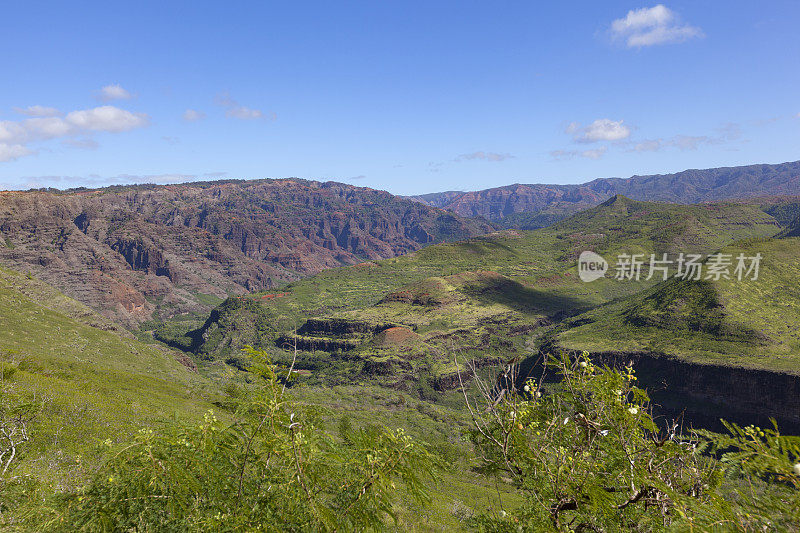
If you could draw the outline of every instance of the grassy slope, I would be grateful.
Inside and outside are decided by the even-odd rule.
[[[298,387],[291,389],[292,395],[301,402],[315,406],[325,423],[326,430],[335,435],[342,419],[346,417],[354,427],[362,427],[377,424],[393,429],[402,428],[410,435],[429,444],[432,450],[445,460],[449,466],[447,470],[438,474],[431,487],[431,505],[422,506],[410,501],[400,501],[396,509],[401,530],[438,532],[469,531],[459,511],[467,516],[487,510],[497,512],[501,509],[512,509],[521,504],[521,498],[511,485],[473,471],[474,461],[471,446],[464,442],[464,432],[471,428],[470,415],[463,406],[463,398],[460,392],[447,393],[437,405],[421,400],[415,395],[382,387],[358,385],[328,387]]]
[[[162,423],[174,416],[185,419],[195,418],[212,406],[203,399],[207,381],[177,361],[171,352],[86,324],[99,318],[85,307],[41,283],[2,268],[0,275],[0,356],[6,378],[3,385],[19,394],[44,401],[44,408],[32,428],[32,439],[21,464],[23,469],[56,484],[72,484],[97,463],[96,444],[108,438],[121,439],[143,426]]]
[[[575,318],[574,324],[582,324],[558,334],[557,343],[567,348],[594,351],[647,351],[672,355],[700,363],[715,363],[800,373],[800,289],[797,282],[800,277],[800,238],[748,241],[724,248],[722,252],[750,256],[761,253],[763,257],[758,280],[729,280],[693,282],[673,279],[643,293],[597,309]]]
[[[0,369],[5,389],[29,398],[45,399],[44,408],[31,429],[33,438],[22,450],[17,473],[32,474],[54,490],[69,490],[85,481],[102,459],[104,439],[125,442],[137,429],[197,419],[212,406],[206,399],[213,385],[175,360],[173,354],[122,335],[87,325],[99,320],[107,328],[116,327],[78,302],[65,297],[42,282],[5,269],[0,269]],[[432,444],[434,450],[451,460],[454,468],[444,473],[434,482],[431,505],[423,508],[400,499],[397,510],[401,528],[416,531],[463,531],[463,521],[452,512],[456,509],[473,510],[516,506],[519,498],[510,487],[471,472],[463,451],[462,432],[468,425],[467,414],[460,408],[444,405],[434,406],[407,393],[372,387],[353,386],[328,388],[297,387],[289,391],[300,402],[316,405],[328,430],[336,435],[338,422],[346,415],[357,426],[379,423],[392,428],[404,427],[410,434]]]
[[[289,331],[312,316],[330,316],[402,322],[415,327],[424,338],[448,336],[460,330],[470,331],[462,345],[481,346],[487,326],[501,336],[503,329],[531,326],[544,317],[557,318],[558,312],[572,314],[621,297],[630,296],[655,282],[622,282],[607,278],[587,285],[577,278],[576,259],[581,251],[589,249],[603,253],[612,263],[617,253],[657,253],[685,251],[710,252],[738,239],[771,236],[780,230],[774,219],[754,206],[730,204],[681,205],[638,202],[619,197],[550,227],[530,232],[506,231],[461,242],[435,245],[401,257],[330,270],[283,287],[275,298],[261,292],[252,296],[270,315],[274,331]],[[235,350],[237,346],[255,339],[243,336],[249,329],[244,318],[238,328],[236,316],[225,316],[226,328],[214,330],[213,346],[200,348],[208,353]],[[381,303],[388,294],[402,289],[414,293],[444,293],[439,304],[425,305],[397,301]],[[431,348],[427,343],[418,352]]]
[[[317,314],[345,309],[362,308],[378,302],[385,293],[429,277],[452,275],[466,271],[489,270],[559,293],[574,293],[577,284],[573,267],[578,254],[586,248],[612,255],[624,251],[629,253],[638,252],[713,251],[734,240],[774,235],[780,229],[774,219],[754,207],[731,204],[680,205],[639,202],[619,197],[548,228],[529,232],[506,231],[461,242],[437,245],[397,258],[330,270],[313,277],[290,284],[283,289],[291,293],[288,297],[271,300],[267,305],[287,314]],[[627,286],[589,285],[591,289],[579,292],[579,298],[589,305],[631,290]]]

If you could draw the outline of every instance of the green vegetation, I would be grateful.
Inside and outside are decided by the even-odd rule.
[[[462,448],[426,445],[405,432],[341,417],[335,432],[324,430],[324,417],[313,406],[300,404],[285,388],[291,374],[269,362],[266,353],[250,350],[253,386],[236,394],[231,422],[220,422],[208,411],[202,424],[177,423],[159,430],[143,428],[132,438],[116,445],[109,440],[101,445],[112,452],[88,482],[53,494],[41,492],[35,481],[20,478],[0,479],[4,492],[37,496],[18,499],[10,525],[25,531],[221,531],[244,530],[279,531],[443,530],[514,531],[623,531],[701,530],[706,531],[796,530],[800,511],[800,437],[785,437],[777,431],[729,424],[730,436],[702,433],[682,434],[676,424],[659,430],[649,410],[647,392],[636,387],[634,370],[597,367],[585,356],[572,360],[564,355],[550,367],[561,374],[562,382],[549,388],[531,379],[520,389],[496,388],[512,383],[506,379],[479,382],[476,394],[467,394],[472,420],[469,431],[477,459],[457,459]],[[495,508],[477,512],[452,497],[482,487],[442,474],[449,461],[462,469],[473,461],[475,475],[506,479],[518,489],[516,495],[498,493]],[[441,517],[442,494],[450,494],[449,516]],[[7,425],[7,410],[1,410],[0,423]],[[353,414],[363,417],[372,414],[361,410]],[[514,376],[511,367],[503,375]]]
[[[564,331],[557,334],[556,343],[570,350],[640,352],[664,354],[699,363],[714,363],[795,373],[800,373],[800,290],[797,283],[800,275],[800,238],[745,241],[723,248],[720,253],[753,256],[760,253],[762,257],[758,279],[683,280],[672,279],[653,288],[578,316],[566,323]]]
[[[435,245],[397,258],[329,270],[282,287],[279,293],[257,293],[244,300],[230,300],[216,310],[204,327],[191,332],[169,324],[170,334],[157,337],[174,346],[189,350],[198,361],[227,361],[238,367],[236,352],[247,343],[269,351],[275,360],[285,359],[280,347],[294,346],[292,332],[314,317],[372,322],[391,322],[412,332],[397,331],[378,339],[333,333],[310,338],[303,334],[296,339],[302,352],[299,369],[325,373],[315,352],[336,366],[337,383],[349,377],[396,386],[411,381],[428,381],[435,390],[454,385],[453,351],[480,357],[488,364],[511,357],[527,357],[536,351],[535,338],[565,318],[654,286],[658,280],[620,281],[606,278],[587,285],[577,277],[576,259],[582,250],[594,250],[612,260],[620,253],[654,255],[688,252],[707,254],[741,239],[772,237],[781,230],[776,220],[753,205],[731,204],[680,205],[638,202],[620,196],[550,227],[529,232],[508,230],[460,242]]]
[[[161,425],[176,417],[187,420],[198,419],[204,410],[211,407],[208,381],[179,362],[175,353],[136,341],[132,337],[88,325],[95,322],[108,326],[109,322],[40,282],[6,270],[1,270],[3,283],[0,287],[0,323],[3,329],[0,339],[0,360],[4,393],[39,406],[36,417],[27,425],[32,438],[21,450],[17,475],[30,475],[55,488],[74,487],[92,472],[101,459],[95,448],[97,443],[107,439],[114,441],[126,440],[143,425]]]
[[[482,461],[481,471],[501,473],[511,478],[524,496],[524,504],[517,508],[479,516],[475,522],[482,531],[663,531],[720,531],[797,530],[800,517],[800,437],[785,437],[777,431],[728,424],[730,435],[683,433],[675,423],[659,430],[651,414],[647,392],[635,386],[636,375],[630,367],[620,370],[595,366],[586,354],[574,359],[563,356],[550,362],[550,371],[557,372],[562,379],[554,392],[542,394],[542,384],[531,378],[520,391],[509,391],[496,400],[498,390],[485,389],[484,404],[477,403],[471,410],[476,424],[472,435]],[[718,452],[720,461],[705,452]]]
[[[796,522],[798,442],[775,431],[729,425],[728,438],[655,424],[647,393],[635,387],[633,371],[602,367],[585,358],[559,360],[560,383],[519,383],[497,377],[498,365],[528,361],[559,346],[571,352],[651,353],[679,360],[798,373],[800,322],[798,240],[756,205],[718,204],[687,206],[638,202],[618,197],[548,228],[527,232],[508,230],[463,242],[434,245],[401,257],[330,270],[270,292],[226,299],[205,319],[188,313],[166,323],[148,322],[137,340],[111,322],[33,278],[0,269],[0,356],[0,421],[28,432],[0,485],[0,516],[7,527],[22,530],[377,530],[452,531],[581,530],[711,530],[788,528]],[[763,256],[759,280],[600,280],[587,284],[577,278],[576,259],[582,250],[593,250],[613,261],[618,254],[728,253]],[[247,356],[241,350],[250,345],[260,349]]]
[[[337,442],[316,427],[313,414],[286,399],[277,369],[256,352],[250,372],[259,383],[240,401],[233,424],[221,424],[208,412],[204,424],[157,434],[146,428],[132,443],[120,448],[95,476],[87,488],[76,493],[51,511],[51,528],[58,531],[91,530],[184,531],[232,530],[309,531],[361,530],[379,526],[390,519],[399,484],[405,497],[427,500],[422,478],[433,473],[434,457],[401,431],[344,428]]]

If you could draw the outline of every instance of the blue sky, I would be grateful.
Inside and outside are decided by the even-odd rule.
[[[339,181],[405,194],[486,188],[512,183],[577,183],[596,178],[800,159],[800,2],[521,2],[428,2],[7,2],[0,24],[0,188],[96,186],[113,183],[190,181],[195,179],[289,177]]]

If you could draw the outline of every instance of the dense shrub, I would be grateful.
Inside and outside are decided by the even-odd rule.
[[[86,489],[68,496],[57,519],[48,525],[56,531],[328,531],[381,529],[391,523],[393,500],[401,484],[405,495],[424,500],[428,496],[421,479],[434,463],[433,456],[402,431],[345,428],[347,439],[335,440],[321,429],[308,411],[286,399],[278,368],[267,361],[264,352],[251,351],[253,361],[248,370],[260,379],[260,385],[242,399],[235,422],[225,425],[208,412],[202,425],[159,432],[143,428],[135,440],[115,452]]]
[[[515,390],[511,379],[500,379],[494,387],[483,385],[485,407],[469,405],[476,425],[471,437],[482,461],[481,470],[502,475],[514,483],[526,497],[521,508],[477,517],[473,524],[482,531],[539,531],[548,529],[570,531],[654,531],[668,529],[702,531],[733,531],[796,530],[800,525],[800,437],[781,436],[778,431],[729,425],[730,436],[682,431],[675,423],[659,428],[653,420],[646,392],[635,385],[636,376],[630,367],[623,370],[596,367],[585,354],[578,359],[556,358],[549,366],[564,378],[554,392],[545,394],[541,383],[529,379],[520,390]]]

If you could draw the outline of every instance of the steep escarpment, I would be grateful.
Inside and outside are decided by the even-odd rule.
[[[469,220],[381,191],[338,184],[289,179],[285,180],[229,181],[163,186],[129,186],[95,190],[0,192],[0,263],[44,280],[109,317],[133,327],[156,314],[161,318],[188,312],[206,312],[228,296],[260,290],[326,269],[409,253],[431,243],[467,238],[493,229],[489,224]]]

